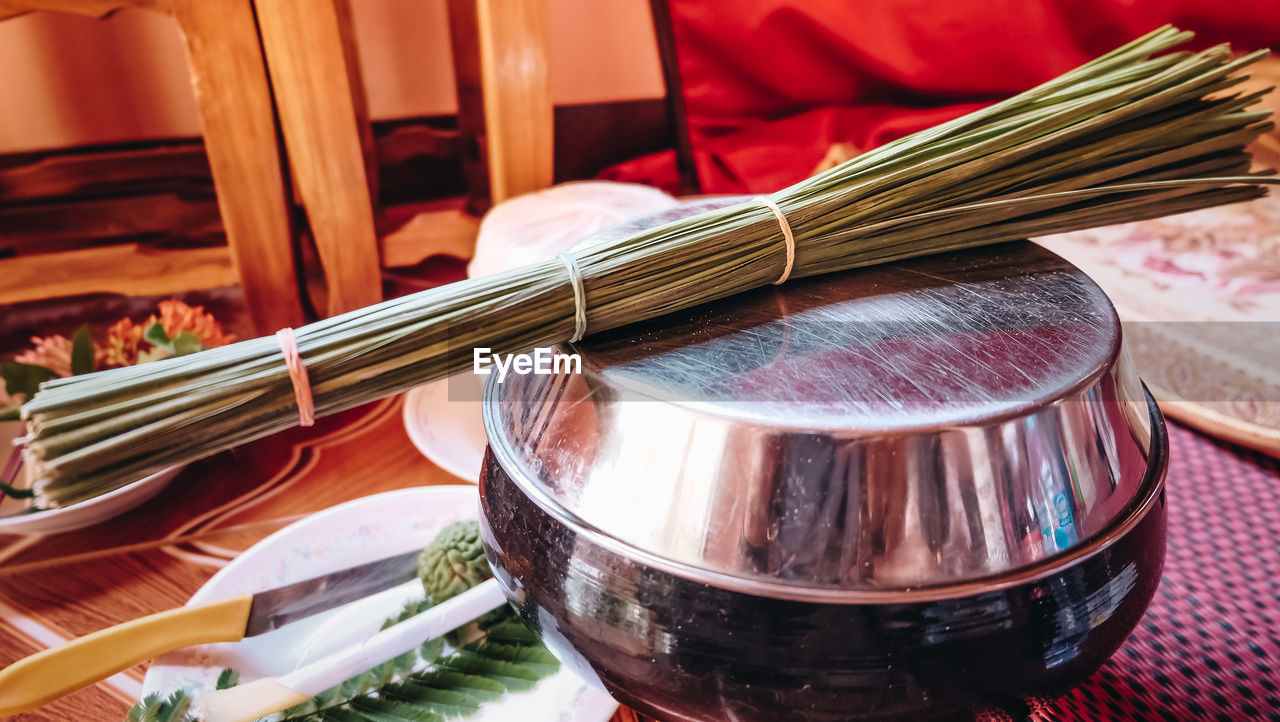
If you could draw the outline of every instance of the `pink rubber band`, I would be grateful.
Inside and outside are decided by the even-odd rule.
[[[781,285],[787,281],[793,269],[795,254],[795,239],[791,228],[779,206],[766,196],[759,196],[755,198],[769,208],[774,213],[782,231],[786,245],[786,262],[784,270],[778,280],[774,281],[772,285]]]
[[[314,404],[307,371],[300,355],[295,334],[293,328],[285,327],[275,333],[281,349],[295,395],[300,422],[300,426],[307,427],[314,425]]]

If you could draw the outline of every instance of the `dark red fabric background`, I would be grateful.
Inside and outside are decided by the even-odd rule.
[[[846,142],[863,151],[1037,85],[1167,22],[1197,32],[1197,47],[1228,41],[1238,48],[1280,47],[1280,0],[863,0],[669,0],[692,145],[704,193],[770,192],[807,177],[835,142]],[[636,159],[607,170],[602,176],[677,189],[673,152]]]

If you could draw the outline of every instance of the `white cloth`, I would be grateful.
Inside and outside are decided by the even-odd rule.
[[[677,200],[665,192],[643,185],[602,181],[584,181],[563,184],[541,191],[519,196],[497,205],[482,220],[473,258],[468,266],[468,276],[473,277],[500,272],[512,268],[553,258],[557,253],[568,250],[594,232],[634,217],[659,212],[677,205]]]

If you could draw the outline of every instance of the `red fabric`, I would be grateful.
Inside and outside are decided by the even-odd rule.
[[[853,2],[842,0],[669,0],[692,145],[704,193],[770,192],[807,177],[835,142],[846,142],[863,151],[1037,85],[1167,22],[1198,32],[1197,46],[1229,41],[1241,48],[1280,47],[1280,0],[982,0]],[[606,170],[602,177],[646,183],[676,190],[673,152],[637,159]]]

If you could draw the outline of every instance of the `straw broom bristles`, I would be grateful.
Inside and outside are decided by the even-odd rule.
[[[1024,94],[879,148],[773,195],[796,237],[794,278],[926,254],[1163,215],[1260,197],[1267,178],[1250,174],[1245,144],[1271,128],[1267,113],[1247,109],[1261,96],[1224,94],[1244,78],[1233,73],[1264,55],[1258,52],[1233,61],[1226,46],[1195,53],[1162,53],[1191,36],[1167,26]],[[298,420],[291,383],[275,338],[260,338],[184,357],[48,382],[23,410],[32,427],[27,456],[37,469],[37,502],[43,507],[63,506],[102,493],[174,464],[184,463],[290,427]],[[388,396],[469,367],[474,346],[510,354],[563,341],[574,333],[574,294],[561,261],[550,261],[440,287],[311,324],[297,331],[299,347],[309,372],[318,416]],[[786,257],[778,221],[764,203],[749,202],[694,216],[575,252],[584,283],[589,331],[601,331],[753,289],[777,280]]]

